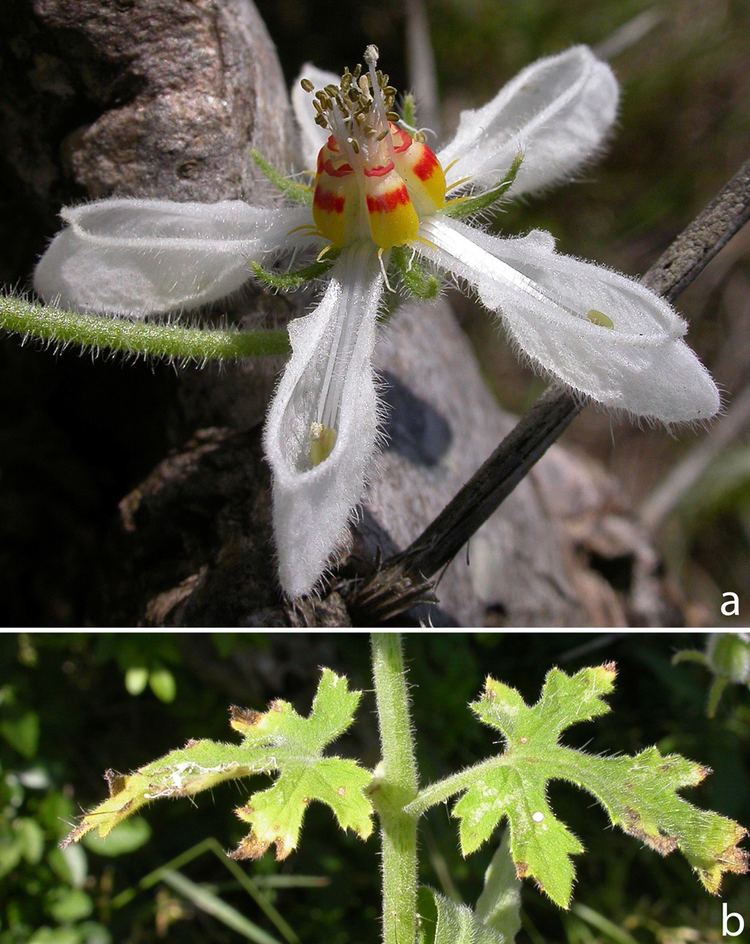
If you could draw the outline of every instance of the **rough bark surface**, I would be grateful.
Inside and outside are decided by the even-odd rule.
[[[292,137],[286,94],[272,44],[250,0],[14,0],[2,13],[10,70],[3,76],[3,117],[12,140],[5,157],[7,174],[33,201],[20,251],[5,261],[4,278],[22,280],[54,229],[53,217],[60,204],[75,198],[135,194],[183,200],[243,197],[258,203],[268,194],[250,168],[246,153],[255,145],[277,164],[289,165]],[[96,588],[77,612],[100,624],[292,626],[347,625],[346,582],[322,599],[284,605],[274,579],[268,470],[261,453],[259,423],[280,363],[265,361],[222,370],[189,371],[160,391],[152,409],[163,415],[161,457],[120,503],[120,522],[91,533],[77,567],[96,557]],[[414,611],[412,618],[450,625],[662,624],[680,621],[680,612],[668,606],[654,551],[612,482],[589,463],[555,446],[471,543],[467,557],[456,558],[438,584],[439,607]],[[358,559],[405,546],[427,524],[515,423],[488,394],[468,345],[445,303],[399,311],[380,346],[378,360],[386,385],[388,444],[353,538],[352,556],[342,562],[345,576],[356,576]],[[281,323],[301,311],[296,303],[248,291],[231,305],[231,318],[254,323]],[[95,376],[88,395],[97,397]]]

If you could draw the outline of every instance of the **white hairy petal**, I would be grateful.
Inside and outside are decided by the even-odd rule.
[[[344,250],[332,270],[325,295],[312,313],[289,324],[292,351],[269,411],[264,436],[265,451],[273,473],[273,515],[281,588],[292,598],[313,589],[333,553],[346,540],[348,520],[360,499],[375,451],[377,434],[377,403],[371,359],[376,335],[376,314],[384,282],[373,246],[361,245]],[[327,390],[332,391],[338,411],[336,442],[329,457],[313,468],[309,459],[311,425],[318,420],[321,398]]]
[[[249,278],[248,262],[287,245],[291,250],[294,239],[288,236],[289,230],[311,220],[309,208],[254,208],[239,200],[207,204],[135,199],[107,199],[60,211],[67,225],[54,239],[36,267],[33,287],[45,301],[78,310],[140,316],[173,310],[195,308],[230,294]]]
[[[687,328],[684,321],[667,302],[641,284],[609,269],[556,253],[552,236],[536,231],[521,239],[500,239],[446,218],[433,218],[423,223],[421,234],[437,248],[431,250],[421,243],[419,250],[442,266],[475,286],[483,305],[500,315],[511,340],[536,367],[604,405],[667,423],[708,419],[720,409],[720,397],[711,376],[683,340]],[[607,328],[586,318],[590,311],[602,312],[614,325]]]
[[[462,111],[456,136],[437,155],[443,167],[455,159],[454,177],[471,176],[470,185],[489,187],[499,182],[519,152],[524,153],[524,160],[510,192],[514,196],[537,190],[565,179],[597,153],[615,119],[619,94],[617,82],[609,66],[596,58],[588,47],[578,45],[559,55],[538,60],[523,70],[481,109]]]
[[[315,123],[316,112],[312,104],[314,93],[306,93],[299,84],[302,78],[308,78],[318,90],[332,84],[338,87],[342,77],[331,72],[319,69],[310,63],[306,63],[291,88],[291,100],[294,113],[301,132],[302,155],[306,168],[315,169],[318,153],[330,133]]]

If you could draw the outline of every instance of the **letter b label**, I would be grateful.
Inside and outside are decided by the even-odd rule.
[[[729,912],[726,902],[722,902],[722,937],[737,937],[743,934],[745,925],[743,916],[735,912]]]

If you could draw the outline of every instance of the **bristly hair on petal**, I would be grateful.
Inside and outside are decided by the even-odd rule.
[[[315,310],[289,324],[292,355],[281,378],[269,411],[264,436],[265,452],[273,472],[274,531],[282,590],[292,598],[312,591],[337,549],[346,541],[351,513],[362,497],[378,442],[379,415],[372,361],[383,278],[375,250],[364,243],[344,250],[332,269],[327,290]]]
[[[523,70],[483,107],[462,112],[456,136],[437,153],[444,167],[457,160],[456,169],[461,176],[470,176],[472,186],[491,186],[520,149],[527,155],[510,192],[514,196],[540,191],[571,177],[600,152],[614,125],[619,98],[618,84],[609,66],[600,60],[586,46],[576,46],[560,54],[538,60]]]
[[[454,220],[432,219],[422,225],[425,241],[419,251],[474,286],[483,305],[500,315],[511,341],[536,367],[580,394],[614,410],[668,424],[708,420],[720,409],[719,393],[708,372],[683,340],[688,326],[675,310],[643,285],[610,269],[556,253],[552,237],[535,231],[522,239],[499,239]]]
[[[307,208],[272,208],[252,207],[240,200],[207,204],[120,198],[96,201],[61,211],[68,226],[57,234],[35,269],[34,288],[45,301],[56,300],[61,306],[75,310],[135,317],[196,309],[232,294],[249,279],[248,259],[265,257],[310,241],[304,233],[290,233],[309,219]]]

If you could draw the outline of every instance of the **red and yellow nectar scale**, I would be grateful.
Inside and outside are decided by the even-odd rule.
[[[336,247],[340,248],[369,235],[378,248],[384,250],[403,245],[417,238],[421,217],[434,213],[445,205],[446,183],[444,171],[433,151],[424,143],[414,139],[404,130],[389,121],[390,146],[383,162],[375,164],[360,161],[360,167],[354,168],[342,152],[334,135],[330,136],[318,156],[313,203],[313,215],[318,231]]]

